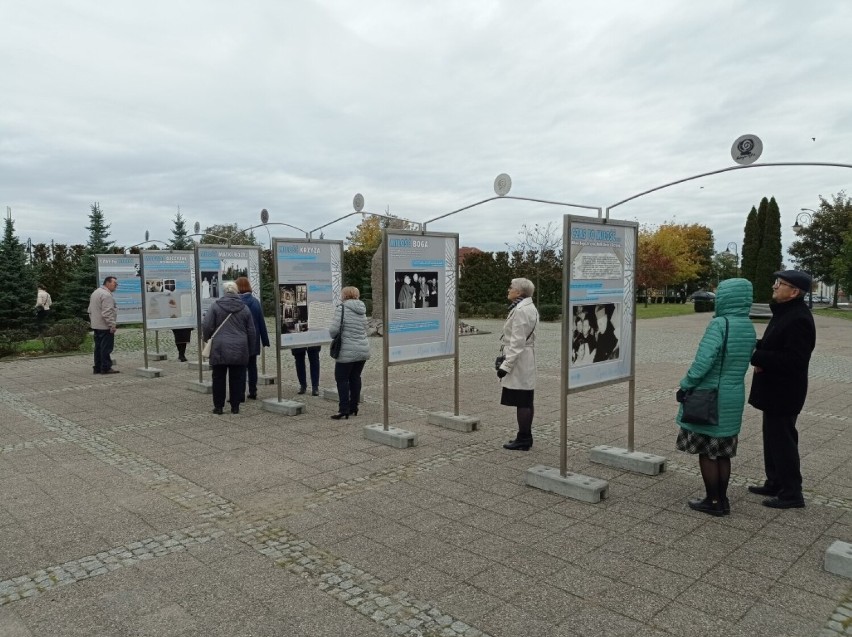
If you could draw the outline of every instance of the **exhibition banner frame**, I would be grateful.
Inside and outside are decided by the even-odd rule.
[[[214,302],[221,297],[223,284],[227,281],[234,281],[241,276],[248,278],[254,297],[261,301],[261,245],[246,245],[226,247],[220,245],[198,244],[196,248],[197,257],[196,266],[196,279],[197,299],[201,320]]]
[[[117,309],[117,324],[126,324],[143,323],[142,294],[142,283],[139,254],[98,254],[96,258],[97,283],[99,287],[107,276],[114,276],[117,280],[118,286],[113,295]]]
[[[282,238],[272,238],[274,262],[277,349],[287,349],[329,344],[331,340],[329,324],[334,315],[336,306],[340,304],[342,285],[343,241]]]
[[[383,311],[385,359],[388,366],[429,360],[458,357],[458,234],[390,229],[384,229],[382,247],[384,296]]]
[[[635,277],[638,242],[638,222],[572,215],[563,215],[563,230],[564,261],[563,270],[563,337],[562,341],[563,393],[568,394],[606,385],[634,380],[635,374]]]
[[[140,273],[142,285],[142,312],[144,329],[161,330],[166,329],[197,328],[198,316],[195,264],[195,250],[180,251],[174,250],[140,250]]]

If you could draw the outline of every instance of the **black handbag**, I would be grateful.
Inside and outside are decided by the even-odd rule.
[[[682,422],[689,424],[707,426],[718,426],[718,385],[721,380],[721,374],[726,352],[729,325],[727,317],[725,317],[726,326],[722,349],[722,357],[719,372],[719,382],[716,389],[691,389],[686,391],[683,398],[683,406],[681,418]]]
[[[341,317],[340,328],[337,335],[333,339],[330,346],[330,356],[335,359],[339,357],[342,345],[342,335],[344,320],[345,306],[341,306]]]

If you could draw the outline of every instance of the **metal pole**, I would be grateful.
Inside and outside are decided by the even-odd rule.
[[[460,357],[459,346],[460,342],[459,329],[460,318],[459,313],[459,296],[458,292],[459,280],[458,237],[456,237],[454,249],[455,259],[455,341],[454,351],[455,353],[454,360],[454,415],[458,416],[460,411]]]
[[[635,391],[636,385],[635,378],[631,378],[628,383],[628,451],[632,453],[635,449]]]
[[[602,215],[602,209],[601,207],[576,204],[531,198],[505,195],[500,195],[485,199],[431,219],[421,223],[422,229],[425,233],[428,224],[478,206],[494,200],[509,199],[521,201],[527,201],[539,203],[592,210],[596,210],[600,219]]]
[[[142,301],[143,337],[143,352],[144,368],[147,370],[149,366],[148,361],[147,334],[146,290],[144,283],[145,282],[144,261],[144,250],[140,250],[140,274],[142,286],[142,293],[141,297]]]
[[[198,377],[199,385],[203,384],[203,363],[202,348],[203,350],[201,299],[201,284],[200,279],[201,275],[200,264],[200,253],[199,255],[200,244],[193,242],[194,246],[195,278],[195,299],[196,305],[197,349]]]
[[[387,270],[388,257],[389,255],[388,244],[387,229],[383,229],[382,234],[382,266],[381,270],[383,283],[382,287],[384,295],[383,304],[383,404],[383,427],[384,431],[388,431],[389,427],[389,336],[388,331],[389,307],[389,298]]]
[[[282,401],[281,354],[281,332],[282,326],[279,271],[277,253],[278,247],[276,241],[271,241],[270,247],[274,273],[273,290],[275,302],[275,314],[276,318],[275,333],[276,371],[277,399],[279,403]]]
[[[571,342],[569,329],[570,323],[570,286],[562,290],[562,338],[560,348],[561,352],[560,393],[559,397],[560,411],[560,474],[563,478],[567,476],[567,414],[568,358],[567,352]],[[563,284],[567,284],[569,280],[570,241],[569,230],[570,222],[565,214],[563,218]]]

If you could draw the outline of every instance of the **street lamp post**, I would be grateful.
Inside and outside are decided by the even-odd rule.
[[[794,224],[792,228],[795,234],[798,236],[800,235],[804,226],[799,223],[800,217],[805,217],[807,225],[811,224],[813,220],[813,215],[818,213],[814,210],[809,208],[800,208],[801,212],[797,214]],[[809,309],[813,309],[813,280],[811,284],[811,289],[808,295],[809,299]],[[813,276],[809,273],[810,276]]]
[[[792,228],[794,232],[797,236],[800,235],[802,230],[804,226],[800,225],[799,221],[800,217],[806,217],[808,226],[813,220],[813,214],[817,214],[815,210],[807,208],[801,208],[801,212],[797,215],[794,224]]]
[[[734,248],[735,262],[736,270],[736,274],[738,278],[740,276],[739,267],[739,261],[738,246],[736,242],[728,242],[725,252],[729,255],[731,253],[730,249],[733,244]]]

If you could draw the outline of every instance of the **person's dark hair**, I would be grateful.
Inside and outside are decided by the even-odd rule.
[[[37,289],[43,290],[47,290],[46,289],[43,283],[38,283],[37,285]]]
[[[114,276],[106,276],[103,281],[103,285],[105,285],[109,283],[110,281],[115,280],[116,280],[116,277]]]
[[[252,293],[252,288],[249,280],[247,277],[241,276],[236,279],[236,283],[239,293]]]

